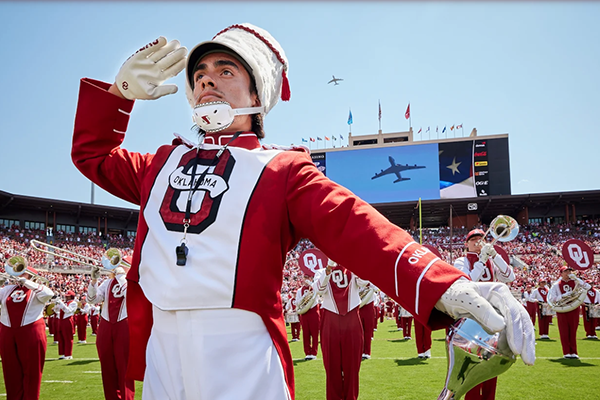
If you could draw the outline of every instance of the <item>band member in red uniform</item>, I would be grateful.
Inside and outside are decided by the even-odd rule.
[[[19,277],[15,277],[16,283],[10,283],[0,288],[0,302],[1,306],[0,319],[0,356],[2,360],[2,368],[7,399],[24,400],[39,399],[41,382],[45,359],[47,344],[45,324],[43,318],[43,311],[47,301],[53,297],[53,291],[44,285],[31,281],[31,276],[27,271],[37,274],[36,270],[31,267],[27,268]]]
[[[358,398],[359,390],[359,372],[362,359],[361,354],[363,347],[363,331],[358,310],[360,302],[359,289],[368,284],[343,267],[330,260],[325,270],[317,270],[315,277],[315,291],[323,297],[321,329],[321,343],[326,374],[326,400],[353,400]]]
[[[290,297],[287,302],[285,309],[286,313],[286,320],[290,325],[292,337],[291,341],[299,341],[301,326],[299,318],[297,311],[296,298],[296,293],[292,293]]]
[[[86,341],[87,337],[87,333],[88,315],[90,311],[90,306],[87,302],[85,295],[81,296],[81,307],[78,308],[79,312],[77,315],[77,325],[78,343],[83,344],[87,343]]]
[[[185,392],[212,399],[269,399],[294,398],[293,362],[287,339],[280,296],[285,256],[303,237],[309,239],[327,255],[384,290],[432,328],[448,325],[449,319],[472,315],[495,333],[510,326],[509,343],[528,365],[535,361],[533,327],[512,316],[524,311],[518,301],[498,304],[496,294],[508,290],[498,285],[482,285],[468,281],[463,274],[417,244],[408,233],[393,224],[360,198],[327,178],[317,168],[304,148],[286,148],[259,142],[265,136],[263,120],[279,99],[290,100],[289,64],[282,47],[268,31],[250,24],[236,24],[219,31],[211,40],[198,44],[190,53],[176,41],[161,37],[146,45],[124,62],[112,84],[88,78],[81,79],[71,155],[75,165],[85,176],[114,195],[140,206],[140,215],[127,294],[131,336],[130,377],[144,381],[144,399],[185,399]],[[154,100],[175,93],[178,87],[166,81],[184,70],[185,89],[199,134],[191,140],[179,136],[148,155],[122,148],[135,100]],[[516,331],[506,319],[515,319]],[[500,306],[502,317],[491,305]],[[231,384],[231,376],[236,376],[236,385]]]
[[[133,400],[135,393],[134,381],[125,377],[129,355],[129,332],[126,303],[127,289],[127,281],[125,277],[125,270],[121,267],[117,267],[110,274],[110,278],[105,280],[98,287],[98,280],[100,273],[99,268],[92,268],[92,279],[88,286],[88,299],[90,303],[95,304],[104,303],[101,315],[102,320],[99,324],[96,345],[100,361],[102,378],[105,400]]]
[[[577,331],[579,324],[579,319],[580,307],[578,306],[573,310],[566,312],[559,312],[557,309],[557,319],[560,337],[564,358],[571,359],[578,359],[577,344]],[[560,269],[561,278],[554,282],[548,295],[550,301],[554,303],[561,299],[566,294],[574,290],[577,285],[586,290],[590,289],[591,285],[583,281],[574,274],[574,270],[568,266],[562,266]]]
[[[426,326],[422,324],[416,319],[414,321],[415,340],[419,358],[431,358],[432,336],[432,331]]]
[[[552,312],[547,302],[547,298],[549,291],[546,280],[542,279],[539,283],[539,287],[532,291],[531,299],[538,302],[538,321],[539,339],[549,339],[549,326],[552,320]]]
[[[453,265],[463,272],[469,275],[472,280],[476,282],[494,282],[499,281],[504,283],[508,283],[515,280],[514,271],[494,249],[490,243],[484,244],[484,239],[485,232],[480,229],[474,229],[467,234],[465,246],[467,250],[466,257],[459,257]],[[465,394],[465,400],[493,400],[495,397],[497,378],[493,378],[478,385]]]
[[[411,336],[413,316],[405,309],[398,305],[397,311],[399,315],[399,320],[403,333],[404,340],[412,340],[412,336]]]
[[[371,359],[371,348],[372,340],[375,328],[376,318],[375,305],[374,305],[378,290],[376,286],[367,281],[367,285],[361,289],[361,301],[359,311],[360,318],[363,329],[363,349],[362,360]]]
[[[584,325],[585,330],[587,339],[598,339],[597,334],[596,336],[595,328],[598,324],[598,318],[593,316],[591,308],[594,307],[598,307],[597,304],[600,304],[600,292],[593,287],[591,279],[586,281],[591,287],[588,291],[586,298],[582,306],[582,310]]]
[[[56,298],[56,303],[54,309],[56,312],[58,309],[58,349],[59,359],[72,359],[73,341],[73,337],[75,332],[75,328],[73,316],[77,308],[77,303],[74,299],[76,294],[70,289],[65,295],[65,301]]]
[[[92,332],[92,336],[96,336],[97,334],[98,323],[99,321],[100,307],[95,305],[90,305],[90,314],[89,320],[90,318],[90,324]]]
[[[305,360],[313,360],[317,358],[318,347],[319,343],[320,315],[317,298],[317,295],[312,287],[313,278],[307,275],[304,275],[304,285],[296,292],[296,304],[301,304],[302,299],[306,296],[310,296],[309,302],[310,306],[306,311],[299,314],[302,332],[303,344],[305,355]]]
[[[532,286],[528,284],[523,294],[523,300],[525,304],[524,305],[531,319],[533,324],[535,325],[536,319],[536,315],[538,311],[538,303],[532,296]]]

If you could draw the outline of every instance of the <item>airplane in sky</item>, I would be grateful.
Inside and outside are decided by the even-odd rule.
[[[341,78],[336,78],[333,74],[332,77],[333,79],[328,82],[328,84],[330,83],[334,83],[334,85],[339,85],[338,81],[343,81],[343,79]]]
[[[392,156],[389,156],[389,161],[392,166],[383,171],[383,168],[380,172],[375,174],[371,179],[375,179],[389,174],[395,174],[399,178],[392,183],[395,183],[408,180],[412,178],[403,178],[400,173],[402,171],[426,168],[426,166],[422,166],[412,165],[404,164],[406,165],[397,164]]]

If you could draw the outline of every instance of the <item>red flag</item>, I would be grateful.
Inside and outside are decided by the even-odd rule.
[[[382,115],[380,101],[379,103],[379,111],[378,115],[379,121],[381,121],[381,117]]]
[[[310,140],[311,142],[315,142],[315,139],[311,137],[310,136]]]
[[[422,129],[421,127],[417,133],[420,134],[422,130]]]
[[[405,113],[405,118],[408,119],[410,118],[410,103],[409,103]]]
[[[330,138],[326,136],[325,135],[325,139],[326,141],[330,141]]]

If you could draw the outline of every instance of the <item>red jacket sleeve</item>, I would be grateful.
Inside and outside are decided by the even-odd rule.
[[[287,198],[290,219],[299,236],[308,238],[331,259],[343,265],[361,278],[370,281],[391,297],[397,301],[423,324],[435,329],[447,326],[451,320],[433,308],[435,303],[454,281],[466,275],[438,258],[432,253],[415,242],[409,234],[390,222],[371,206],[343,187],[333,182],[318,171],[308,155],[292,152],[288,179]]]
[[[141,182],[144,168],[148,165],[153,156],[130,152],[120,148],[129,120],[129,114],[133,107],[134,102],[120,98],[107,91],[110,85],[106,83],[85,78],[81,80],[79,97],[75,121],[72,149],[72,159],[75,165],[83,175],[102,188],[114,195],[132,203],[140,205]]]

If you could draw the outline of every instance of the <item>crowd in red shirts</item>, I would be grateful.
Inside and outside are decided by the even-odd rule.
[[[60,293],[72,290],[76,293],[84,293],[87,287],[88,275],[80,272],[89,268],[68,260],[38,252],[30,247],[30,240],[36,239],[42,242],[48,242],[50,237],[55,246],[98,260],[109,247],[119,248],[124,256],[131,255],[133,250],[134,238],[112,235],[101,237],[94,233],[78,234],[55,231],[49,236],[47,231],[24,229],[15,226],[7,228],[0,226],[0,246],[5,259],[18,254],[26,256],[28,262],[36,268],[42,270],[41,274],[50,280],[52,289]],[[541,279],[558,280],[558,270],[564,261],[560,253],[563,243],[570,239],[579,239],[588,244],[596,254],[600,254],[600,220],[588,220],[570,224],[533,224],[521,226],[518,237],[511,242],[497,243],[506,250],[509,255],[517,256],[529,266],[524,269],[514,269],[517,279],[509,285],[514,289],[521,291],[529,284],[535,287]],[[453,228],[451,241],[449,227],[441,227],[409,231],[418,242],[422,234],[422,244],[430,244],[438,249],[446,261],[450,263],[464,254],[464,244],[466,236],[471,227]],[[302,284],[302,274],[297,260],[303,251],[314,246],[309,240],[301,240],[294,249],[287,254],[281,291],[282,295],[294,293]],[[593,286],[598,287],[600,283],[600,270],[596,265],[589,269],[578,274],[584,279],[592,281]]]

